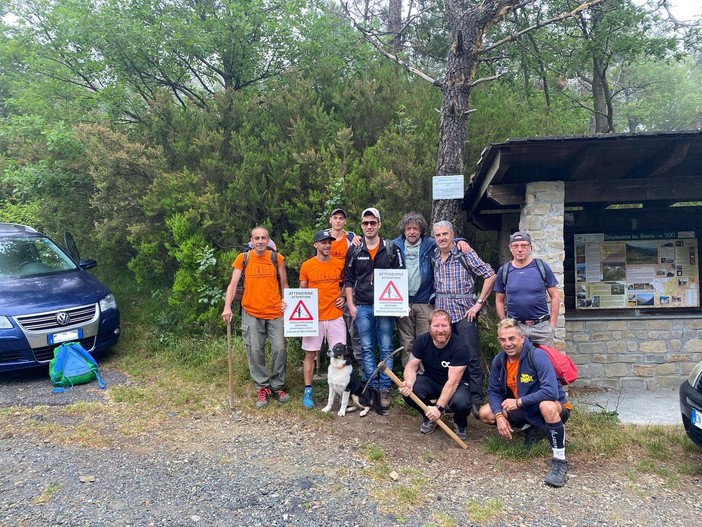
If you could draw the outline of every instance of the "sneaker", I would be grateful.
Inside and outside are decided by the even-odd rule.
[[[527,450],[533,447],[539,442],[547,437],[547,432],[545,428],[537,427],[532,426],[532,427],[526,429],[524,433],[525,438],[524,441],[524,446]]]
[[[282,389],[280,389],[273,392],[273,396],[282,404],[284,404],[290,401],[290,396]]]
[[[261,408],[265,407],[268,403],[269,398],[272,394],[271,390],[266,387],[258,389],[258,399],[256,403],[256,408]]]
[[[424,419],[421,426],[420,427],[420,433],[425,434],[430,434],[436,430],[437,424],[435,421],[433,422],[427,419]]]
[[[454,424],[454,430],[459,439],[465,441],[467,438],[466,426],[461,427],[455,423]]]
[[[391,405],[391,393],[389,389],[383,389],[380,393],[380,399],[381,407],[385,410],[389,409]]]
[[[302,403],[305,408],[314,408],[314,402],[313,398],[312,389],[310,388],[305,388],[304,390]]]
[[[551,461],[551,467],[549,473],[545,476],[544,482],[549,485],[555,487],[563,487],[567,480],[567,461],[553,458]]]

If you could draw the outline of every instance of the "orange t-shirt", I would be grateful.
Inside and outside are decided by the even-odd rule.
[[[332,242],[331,246],[331,250],[330,254],[333,259],[339,259],[343,264],[349,245],[346,231],[343,231],[343,236],[339,239]]]
[[[507,388],[513,393],[513,398],[517,399],[517,379],[518,367],[519,361],[510,361],[508,358],[505,365],[506,369],[506,382]]]
[[[372,260],[374,261],[374,259],[377,253],[380,246],[380,242],[374,249],[367,248],[368,251]]]
[[[332,257],[328,262],[321,262],[315,257],[313,257],[303,263],[300,270],[300,281],[307,281],[307,288],[316,288],[318,291],[318,308],[319,320],[323,321],[336,319],[342,316],[342,311],[335,306],[336,299],[340,297],[340,283],[343,282],[343,273],[344,261]]]
[[[275,319],[282,316],[281,307],[282,298],[276,270],[271,260],[270,251],[266,250],[263,256],[257,255],[254,250],[250,250],[244,274],[244,292],[241,304],[248,314],[256,318],[267,320]],[[246,253],[240,253],[231,266],[241,271]],[[278,253],[277,261],[279,266],[283,263],[284,259],[282,255]]]

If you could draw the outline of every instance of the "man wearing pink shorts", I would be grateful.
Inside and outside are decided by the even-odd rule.
[[[314,246],[316,250],[316,255],[303,263],[300,270],[300,288],[316,288],[318,292],[319,336],[302,337],[302,348],[305,352],[303,367],[303,373],[305,385],[303,396],[303,406],[307,408],[314,408],[312,385],[315,358],[325,338],[330,349],[337,343],[346,344],[346,327],[343,317],[342,309],[345,301],[342,291],[344,261],[330,256],[332,243],[335,239],[330,230],[319,230],[314,237]]]

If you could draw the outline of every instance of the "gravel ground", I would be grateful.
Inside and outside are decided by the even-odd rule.
[[[418,418],[394,407],[389,417],[371,415],[362,419],[355,413],[329,419],[305,419],[296,402],[282,409],[276,402],[263,411],[243,410],[240,421],[234,421],[224,407],[209,414],[185,416],[169,412],[159,425],[135,435],[122,435],[112,413],[106,411],[96,434],[106,446],[85,447],[47,432],[52,427],[74,428],[88,424],[73,412],[56,411],[44,401],[33,407],[31,394],[15,405],[6,390],[18,391],[18,384],[0,382],[0,424],[0,525],[15,526],[338,526],[556,526],[699,526],[702,513],[699,476],[677,475],[677,485],[662,477],[630,470],[636,459],[617,462],[574,456],[570,458],[570,479],[564,489],[549,488],[541,482],[547,469],[541,458],[512,462],[487,454],[483,445],[491,427],[471,423],[467,451],[459,448],[439,430],[427,437],[417,434]],[[74,388],[71,397],[109,406],[93,394],[93,385]],[[503,504],[497,513],[481,517],[468,504],[486,507],[490,499]],[[371,459],[367,449],[372,442],[385,457],[380,461]],[[112,375],[113,382],[121,382],[119,375]],[[702,456],[696,458],[698,474]],[[43,383],[36,397],[47,388]]]

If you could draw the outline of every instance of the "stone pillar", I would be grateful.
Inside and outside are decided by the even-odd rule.
[[[530,233],[533,249],[532,255],[545,261],[550,265],[558,281],[560,305],[556,336],[558,347],[564,350],[565,346],[564,289],[564,268],[563,264],[565,256],[564,239],[564,214],[565,210],[564,201],[565,193],[563,180],[552,182],[533,182],[526,185],[525,202],[522,208],[519,228]]]

